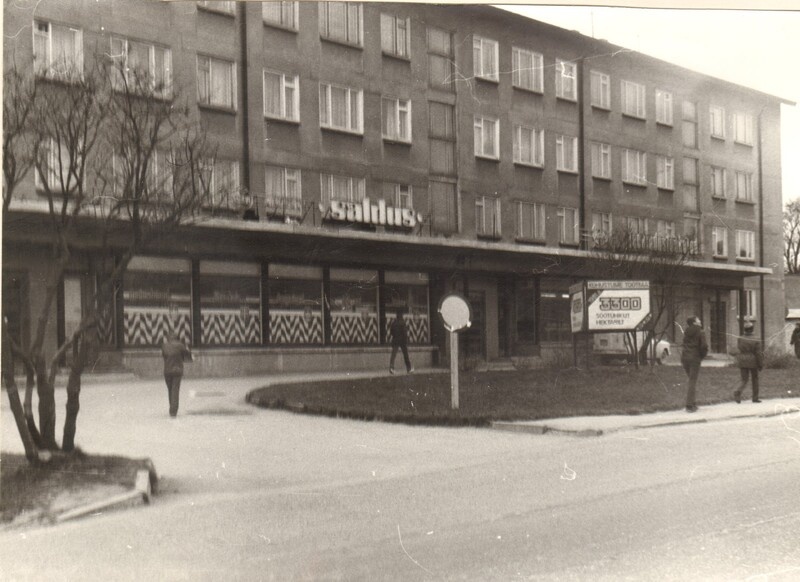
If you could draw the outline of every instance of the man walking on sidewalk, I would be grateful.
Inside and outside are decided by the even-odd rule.
[[[414,371],[409,357],[407,345],[408,341],[408,336],[407,327],[403,315],[403,309],[397,309],[396,316],[390,327],[392,350],[390,360],[390,365],[389,372],[394,375],[394,364],[398,349],[402,350],[407,372],[410,373]]]
[[[167,334],[167,338],[162,346],[162,354],[164,361],[164,376],[168,391],[169,407],[169,413],[172,418],[176,417],[179,405],[179,396],[180,388],[183,372],[183,360],[192,361],[192,355],[190,351],[180,340],[176,332],[172,331]]]
[[[708,346],[705,336],[702,331],[702,322],[697,316],[692,316],[687,319],[687,327],[684,333],[681,360],[682,365],[688,377],[688,387],[686,401],[686,411],[692,413],[697,411],[696,400],[696,385],[699,374],[702,359],[708,354]]]
[[[741,402],[742,391],[747,385],[748,377],[752,378],[752,402],[759,403],[759,372],[763,367],[763,353],[761,342],[753,337],[754,324],[749,321],[744,323],[743,328],[744,337],[740,337],[737,341],[738,353],[736,356],[736,364],[740,369],[741,379],[741,383],[738,388],[734,393],[734,398],[737,403]]]

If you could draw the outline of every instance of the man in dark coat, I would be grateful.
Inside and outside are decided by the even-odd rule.
[[[741,379],[741,383],[738,388],[734,393],[734,398],[737,403],[741,403],[741,398],[742,392],[748,381],[748,377],[752,378],[752,401],[759,404],[759,372],[763,367],[763,351],[761,342],[753,337],[754,325],[749,321],[744,323],[743,328],[744,336],[737,339],[738,354],[736,356],[736,364],[740,369]]]
[[[184,369],[183,366],[184,359],[192,362],[192,355],[190,351],[180,340],[176,332],[169,332],[162,346],[162,354],[164,361],[164,376],[168,391],[169,407],[169,413],[172,418],[176,417],[179,405],[179,395],[181,382]]]
[[[790,344],[794,346],[794,351],[797,358],[800,359],[800,321],[796,325],[791,337]]]
[[[696,384],[699,374],[702,359],[708,354],[708,345],[704,334],[702,331],[702,322],[697,316],[692,316],[687,319],[687,327],[684,333],[681,360],[682,365],[688,377],[688,387],[686,401],[686,411],[691,413],[697,411],[697,407],[695,402],[696,390]]]
[[[401,349],[404,357],[407,373],[413,372],[414,370],[411,364],[407,348],[408,338],[407,327],[403,315],[403,310],[399,309],[396,313],[396,316],[390,327],[392,350],[390,360],[390,365],[389,372],[394,375],[394,364],[398,349]]]

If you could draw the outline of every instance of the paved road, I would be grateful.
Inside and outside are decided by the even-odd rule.
[[[191,381],[184,391],[183,415],[172,421],[166,416],[166,391],[159,382],[85,388],[78,440],[88,452],[109,452],[152,457],[163,479],[164,491],[149,508],[111,513],[55,527],[0,534],[0,568],[4,580],[463,580],[734,579],[795,580],[800,578],[800,419],[797,415],[727,421],[616,433],[594,438],[517,434],[481,429],[427,428],[312,417],[248,408],[239,397],[259,380]],[[18,449],[5,402],[2,429],[4,450]]]

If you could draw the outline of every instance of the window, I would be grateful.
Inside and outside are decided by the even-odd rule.
[[[363,91],[341,86],[320,83],[320,123],[323,128],[339,130],[355,133],[363,134]]]
[[[198,281],[201,324],[201,344],[206,345],[261,345],[261,269],[259,263],[243,263],[237,262],[200,260],[199,265],[199,276]]]
[[[577,245],[579,241],[578,230],[579,230],[578,213],[577,209],[566,207],[559,207],[557,212],[559,228],[559,244]]]
[[[476,232],[478,236],[498,238],[501,236],[501,226],[500,213],[501,203],[500,198],[485,196],[478,196],[476,199]]]
[[[429,102],[429,137],[430,159],[430,172],[438,174],[452,175],[456,173],[455,137],[454,112],[454,105],[436,102]]]
[[[431,226],[434,234],[451,234],[459,232],[459,210],[457,184],[453,183],[437,181],[431,181],[429,184],[429,189],[431,200]]]
[[[526,240],[545,241],[545,226],[546,222],[545,205],[520,201],[517,204],[517,227],[516,238]]]
[[[640,185],[647,185],[646,168],[646,154],[640,151],[623,149],[622,163],[623,181],[629,183]]]
[[[474,149],[476,157],[482,157],[494,159],[499,159],[499,122],[495,119],[480,117],[474,117]]]
[[[330,268],[330,295],[331,341],[335,344],[379,344],[378,290],[379,286],[378,272],[369,270]]]
[[[556,137],[556,159],[558,171],[573,172],[577,172],[577,138],[575,137],[560,135]]]
[[[610,109],[610,78],[607,74],[596,71],[591,71],[591,78],[590,82],[591,86],[591,106],[604,109]]]
[[[33,43],[34,65],[35,74],[65,80],[82,76],[83,66],[82,31],[77,28],[36,20],[33,25]]]
[[[112,84],[116,90],[120,90],[127,87],[133,92],[149,92],[160,97],[169,97],[171,93],[171,50],[150,44],[117,37],[111,37],[111,57],[113,61]]]
[[[739,113],[733,115],[734,129],[734,142],[747,145],[753,145],[753,119],[751,115]]]
[[[693,148],[697,148],[697,111],[696,104],[693,102],[684,101],[682,108],[683,117],[682,128],[682,142],[685,147]]]
[[[737,259],[752,261],[755,259],[755,232],[743,230],[736,230]]]
[[[656,121],[658,123],[670,126],[673,125],[673,98],[672,93],[661,90],[656,90],[655,94],[656,98]]]
[[[42,158],[43,164],[42,172],[44,176],[44,182],[38,171],[34,170],[35,188],[52,192],[70,192],[79,184],[78,175],[82,167],[81,156],[84,152],[82,145],[71,148],[67,145],[62,145],[56,140],[50,139],[40,143],[39,154]],[[75,154],[73,159],[71,162],[71,154]]]
[[[662,239],[666,240],[670,239],[674,239],[675,235],[675,222],[667,220],[659,219],[657,222],[657,235]]]
[[[362,4],[353,2],[323,2],[318,4],[319,12],[319,28],[321,37],[328,40],[359,46],[363,46],[362,15]]]
[[[726,171],[724,168],[711,166],[711,189],[712,197],[719,198],[726,198]]]
[[[208,105],[236,110],[237,102],[236,74],[234,62],[198,55],[197,64],[198,102],[202,105]]]
[[[621,85],[622,97],[622,113],[629,116],[643,119],[646,117],[645,98],[645,86],[634,82],[623,80]]]
[[[709,116],[710,130],[711,137],[723,139],[725,138],[725,112],[724,108],[716,106],[710,106]]]
[[[512,86],[541,93],[543,90],[543,57],[541,54],[515,47],[512,47]]]
[[[601,245],[608,241],[612,233],[613,225],[611,213],[597,212],[592,213],[592,229],[591,234],[593,242],[597,245]]]
[[[737,171],[735,174],[736,182],[736,200],[739,201],[753,202],[752,175],[751,173]]]
[[[388,97],[382,97],[382,134],[384,139],[409,143],[411,140],[411,104],[409,100],[405,100]]]
[[[515,285],[515,300],[514,300],[516,315],[516,338],[518,343],[536,343],[537,339],[537,324],[539,317],[537,313],[539,299],[538,294],[538,282],[531,277],[518,278]]]
[[[391,326],[398,310],[402,310],[404,319],[407,325],[409,344],[425,344],[430,341],[429,306],[428,284],[429,280],[428,275],[424,273],[385,271],[384,284],[382,292],[385,302],[386,324],[386,343],[392,342]]]
[[[648,220],[644,217],[636,217],[630,216],[625,218],[625,227],[628,233],[636,235],[647,235],[649,230],[648,227]]]
[[[577,101],[577,65],[573,62],[566,61],[562,59],[556,58],[556,96],[559,98],[573,101]]]
[[[200,188],[204,195],[205,205],[216,208],[226,208],[233,209],[239,207],[241,195],[239,177],[239,165],[237,161],[222,160],[218,159],[212,163],[208,161],[201,163],[199,172]]]
[[[700,253],[699,219],[695,218],[690,218],[686,217],[683,222],[683,228],[684,244],[688,245],[688,248],[691,253],[696,254]]]
[[[381,41],[382,51],[387,54],[405,58],[409,57],[410,21],[408,18],[401,18],[394,15],[386,14],[381,13]]]
[[[198,7],[211,11],[234,15],[235,10],[236,1],[205,0],[201,0],[197,2]]]
[[[329,174],[321,174],[321,196],[324,204],[328,204],[333,200],[345,202],[361,202],[365,197],[365,179],[339,175]]]
[[[516,163],[541,167],[544,162],[544,132],[542,130],[521,126],[514,126],[513,137],[513,161]]]
[[[727,250],[727,229],[724,227],[712,227],[712,251],[714,257],[727,258],[728,251]]]
[[[267,2],[262,2],[262,16],[264,23],[282,28],[296,31],[299,27],[299,16],[298,12],[299,8],[298,2],[280,2],[271,1]]]
[[[454,85],[454,69],[452,37],[449,32],[436,28],[428,27],[427,32],[428,62],[428,77],[429,85],[433,88],[446,91],[453,91]]]
[[[272,71],[264,70],[264,116],[268,118],[279,119],[290,121],[299,121],[299,81],[296,75],[292,76]]]
[[[674,190],[674,161],[672,157],[656,156],[657,176],[657,187],[663,189],[670,190]]]
[[[757,291],[752,289],[746,289],[744,292],[744,317],[751,320],[758,318],[758,310]]]
[[[476,77],[493,81],[498,81],[498,43],[493,40],[484,38],[477,36],[473,36],[473,62],[474,74]]]
[[[611,179],[611,149],[609,144],[593,142],[590,144],[591,152],[592,176],[598,178]]]
[[[269,341],[273,344],[322,344],[324,340],[323,329],[323,275],[322,268],[318,267],[270,263],[268,271],[269,280],[268,289],[269,315]]]
[[[698,208],[698,187],[697,160],[693,158],[683,158],[683,182],[684,204],[684,210],[696,212]]]
[[[413,209],[413,205],[412,186],[407,184],[400,184],[387,182],[383,182],[383,199],[389,204],[397,208]]]
[[[265,169],[265,207],[268,212],[288,216],[301,216],[303,209],[302,202],[301,173],[300,169],[268,165]]]

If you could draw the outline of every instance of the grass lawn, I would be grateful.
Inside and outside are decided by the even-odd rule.
[[[248,402],[262,407],[281,408],[315,414],[416,424],[459,424],[484,425],[494,420],[529,420],[575,416],[643,413],[684,408],[687,378],[682,368],[675,366],[644,367],[638,370],[627,367],[598,367],[587,370],[535,370],[460,374],[459,411],[450,410],[450,374],[402,375],[372,379],[275,385],[255,390],[248,395]],[[739,382],[739,368],[702,368],[698,382],[697,401],[700,405],[731,401],[733,391]],[[760,375],[761,399],[800,396],[800,364],[793,361],[790,368],[764,370]],[[743,397],[750,399],[749,386]]]

